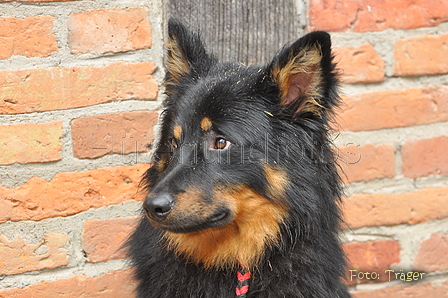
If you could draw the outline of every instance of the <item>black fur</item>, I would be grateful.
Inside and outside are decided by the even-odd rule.
[[[149,193],[182,193],[189,186],[193,185],[201,188],[206,194],[211,193],[216,184],[225,185],[244,184],[270,200],[277,200],[271,197],[263,169],[265,163],[285,171],[289,179],[284,199],[288,205],[288,217],[282,225],[280,243],[273,247],[266,247],[263,259],[253,271],[248,298],[312,297],[350,297],[341,279],[344,275],[344,256],[338,241],[338,232],[340,225],[340,213],[338,205],[341,194],[341,188],[328,133],[333,110],[339,102],[337,91],[337,77],[332,59],[330,36],[324,32],[313,32],[283,48],[269,64],[263,67],[242,65],[237,63],[222,63],[206,52],[198,35],[192,33],[177,21],[171,19],[169,23],[169,38],[178,44],[181,56],[187,61],[188,71],[178,78],[168,69],[166,77],[167,98],[165,102],[160,142],[155,150],[155,161],[166,162],[163,168],[156,164],[146,172],[143,181]],[[235,297],[236,271],[232,269],[206,269],[166,248],[162,229],[154,228],[144,215],[128,243],[128,249],[138,282],[138,298],[184,297],[219,298]],[[283,67],[303,49],[312,49],[320,51],[321,57],[317,75],[321,78],[317,91],[318,112],[299,109],[303,95],[291,104],[281,104],[279,84],[272,75],[273,69]],[[198,125],[205,116],[212,120],[214,133],[232,142],[231,146],[221,157],[214,151],[207,155],[202,147],[205,139]],[[176,150],[171,144],[173,125],[181,122],[183,129],[181,143]],[[175,54],[169,50],[168,56]],[[206,225],[201,228],[214,228]]]

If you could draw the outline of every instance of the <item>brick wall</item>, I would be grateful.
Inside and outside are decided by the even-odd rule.
[[[0,196],[0,297],[132,297],[133,283],[120,245],[134,225],[143,194],[137,192],[137,184],[149,161],[150,151],[146,145],[152,141],[161,97],[158,89],[163,75],[163,9],[162,0],[28,1],[0,1]],[[347,226],[342,236],[352,271],[347,271],[347,281],[355,297],[443,297],[448,290],[448,184],[448,122],[448,2],[443,0],[385,1],[364,0],[360,1],[309,0],[301,13],[308,18],[308,30],[327,30],[331,32],[344,81],[343,90],[346,105],[341,109],[336,137],[347,190],[343,208]],[[426,272],[413,282],[400,280],[400,272]]]
[[[149,160],[150,151],[147,146],[153,139],[160,104],[159,87],[163,74],[162,64],[163,50],[162,30],[163,14],[162,1],[147,0],[49,1],[0,1],[0,243],[0,297],[133,297],[134,283],[120,247],[134,225],[142,199],[137,186]]]
[[[355,298],[410,297],[445,297],[448,290],[448,266],[446,261],[448,252],[448,60],[448,2],[443,0],[425,1],[385,1],[363,0],[359,1],[319,0],[310,0],[308,8],[308,24],[310,30],[327,30],[331,32],[344,84],[342,88],[345,104],[340,111],[336,128],[341,132],[336,141],[347,187],[343,206],[346,228],[343,234],[344,247],[350,263],[347,275],[347,281]],[[418,272],[407,277],[407,272]]]

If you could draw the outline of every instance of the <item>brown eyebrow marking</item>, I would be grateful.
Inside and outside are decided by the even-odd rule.
[[[212,124],[211,120],[207,117],[204,117],[201,122],[201,124],[200,124],[203,131],[207,131],[211,128]]]
[[[174,128],[173,133],[174,138],[178,139],[179,140],[182,133],[182,127],[180,125],[176,125]]]

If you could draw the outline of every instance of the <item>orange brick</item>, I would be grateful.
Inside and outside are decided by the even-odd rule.
[[[349,183],[363,181],[369,181],[381,178],[391,178],[395,176],[395,147],[390,145],[377,145],[367,144],[362,146],[358,146],[352,145],[338,148],[339,162],[342,172],[340,173],[345,183]]]
[[[105,114],[96,116],[79,118],[72,121],[72,135],[74,156],[78,158],[94,158],[113,153],[120,154],[126,154],[136,152],[145,152],[149,151],[148,146],[152,141],[154,137],[153,130],[158,118],[157,111],[147,112],[149,111],[140,111],[138,112],[126,112],[114,114]]]
[[[113,271],[98,277],[89,278],[84,275],[78,275],[72,278],[59,280],[42,282],[22,289],[13,289],[0,291],[0,298],[20,298],[43,297],[59,298],[74,297],[103,298],[124,298],[122,297],[132,298],[136,297],[134,292],[136,284],[132,279],[132,272],[129,268],[124,270]]]
[[[346,283],[350,285],[361,283],[384,281],[388,281],[388,275],[384,274],[385,270],[391,269],[391,265],[399,262],[400,249],[398,241],[393,240],[380,240],[376,241],[351,243],[347,243],[342,246],[347,257],[348,263],[346,277]],[[375,273],[378,275],[372,275],[368,276],[364,274],[359,274],[359,272],[364,272]]]
[[[84,223],[82,238],[83,244],[83,249],[87,256],[88,262],[102,262],[114,259],[122,259],[126,258],[125,252],[122,248],[124,242],[135,228],[137,221],[137,217],[131,218],[115,218],[103,220],[90,220]]]
[[[6,165],[16,163],[26,164],[31,163],[56,161],[61,159],[62,142],[61,141],[63,131],[62,126],[62,122],[51,122],[49,123],[37,124],[33,123],[6,125],[0,125],[0,165]]]
[[[352,30],[357,32],[378,31],[384,30],[389,28],[398,29],[410,29],[422,27],[435,26],[447,20],[448,20],[448,2],[444,0],[416,0],[412,1],[394,0],[369,0],[351,1],[329,0],[311,0],[309,4],[309,30],[341,31]]]
[[[338,68],[340,68],[342,72],[342,76],[341,78],[343,83],[362,83],[381,82],[384,78],[384,61],[370,44],[365,44],[355,47],[338,47],[335,51],[335,58],[338,63]]]
[[[57,268],[58,267],[68,265],[69,257],[59,249],[64,248],[67,241],[66,235],[58,233],[50,233],[45,235],[43,240],[36,244],[29,244],[19,236],[10,242],[4,235],[0,235],[0,275],[9,275],[32,271]],[[47,251],[43,253],[36,253],[36,250],[42,247],[46,247]]]
[[[345,199],[342,206],[343,210],[344,218],[348,227],[353,229],[368,226],[386,226],[402,224],[414,224],[448,217],[448,208],[446,208],[448,200],[448,186],[443,187],[425,188],[414,192],[385,194],[355,194]]]
[[[448,258],[446,257],[448,254],[448,233],[436,233],[431,235],[429,239],[423,241],[420,245],[420,249],[418,253],[414,262],[414,270],[419,271],[427,272],[436,271],[441,271],[448,270]]]
[[[407,177],[414,178],[436,174],[438,175],[443,174],[448,174],[448,156],[447,152],[448,146],[448,136],[442,136],[428,139],[411,140],[404,143],[402,147],[402,157],[403,161],[402,170],[403,174]]]
[[[448,34],[438,35],[439,36],[430,35],[419,37],[415,37],[399,40],[395,42],[394,53],[394,68],[396,76],[410,76],[427,75],[444,74],[448,73]]]
[[[351,292],[354,298],[417,298],[440,298],[445,297],[448,292],[448,282],[440,283],[431,283],[413,284],[409,283],[405,285],[401,285],[389,287],[382,289],[370,291],[363,291]]]
[[[436,86],[422,88],[385,91],[361,94],[350,98],[344,97],[345,104],[337,119],[341,129],[346,130],[357,131],[370,130],[418,125],[447,121],[448,119],[448,86]]]
[[[0,44],[2,45],[0,48],[0,59],[7,59],[15,55],[20,55],[28,57],[46,57],[51,55],[53,51],[58,51],[58,47],[56,42],[56,38],[52,31],[53,29],[54,18],[49,16],[36,16],[22,19],[14,18],[0,18]]]
[[[0,222],[30,220],[39,220],[52,217],[72,215],[89,209],[112,205],[131,200],[143,200],[143,194],[138,192],[138,185],[143,174],[149,166],[144,163],[131,166],[112,167],[97,169],[85,172],[72,172],[58,173],[49,182],[37,177],[31,178],[28,182],[15,188],[7,188],[0,185]]]
[[[68,41],[72,54],[93,53],[113,53],[129,51],[147,48],[151,47],[151,27],[148,18],[148,8],[137,7],[139,8],[126,8],[102,9],[72,13],[68,21],[69,33]]]
[[[140,100],[156,100],[158,87],[157,83],[151,76],[155,69],[155,64],[151,62],[132,63],[116,62],[99,68],[87,66],[64,68],[34,69],[11,71],[0,71],[0,114],[13,114],[76,108],[114,101],[131,99]]]

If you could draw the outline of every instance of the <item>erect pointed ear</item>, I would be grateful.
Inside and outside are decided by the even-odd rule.
[[[280,104],[283,109],[291,113],[295,116],[310,112],[314,114],[320,114],[325,113],[338,103],[337,88],[337,79],[331,51],[331,41],[328,33],[320,31],[316,31],[306,35],[290,45],[285,47],[278,53],[269,66],[269,70],[272,78],[279,88],[280,94]]]
[[[179,80],[181,78],[187,75],[197,75],[209,68],[214,59],[213,57],[207,54],[199,35],[192,32],[184,26],[181,22],[174,18],[170,18],[168,24],[168,40],[166,44],[167,55],[165,63],[166,70],[165,85],[175,85]]]

